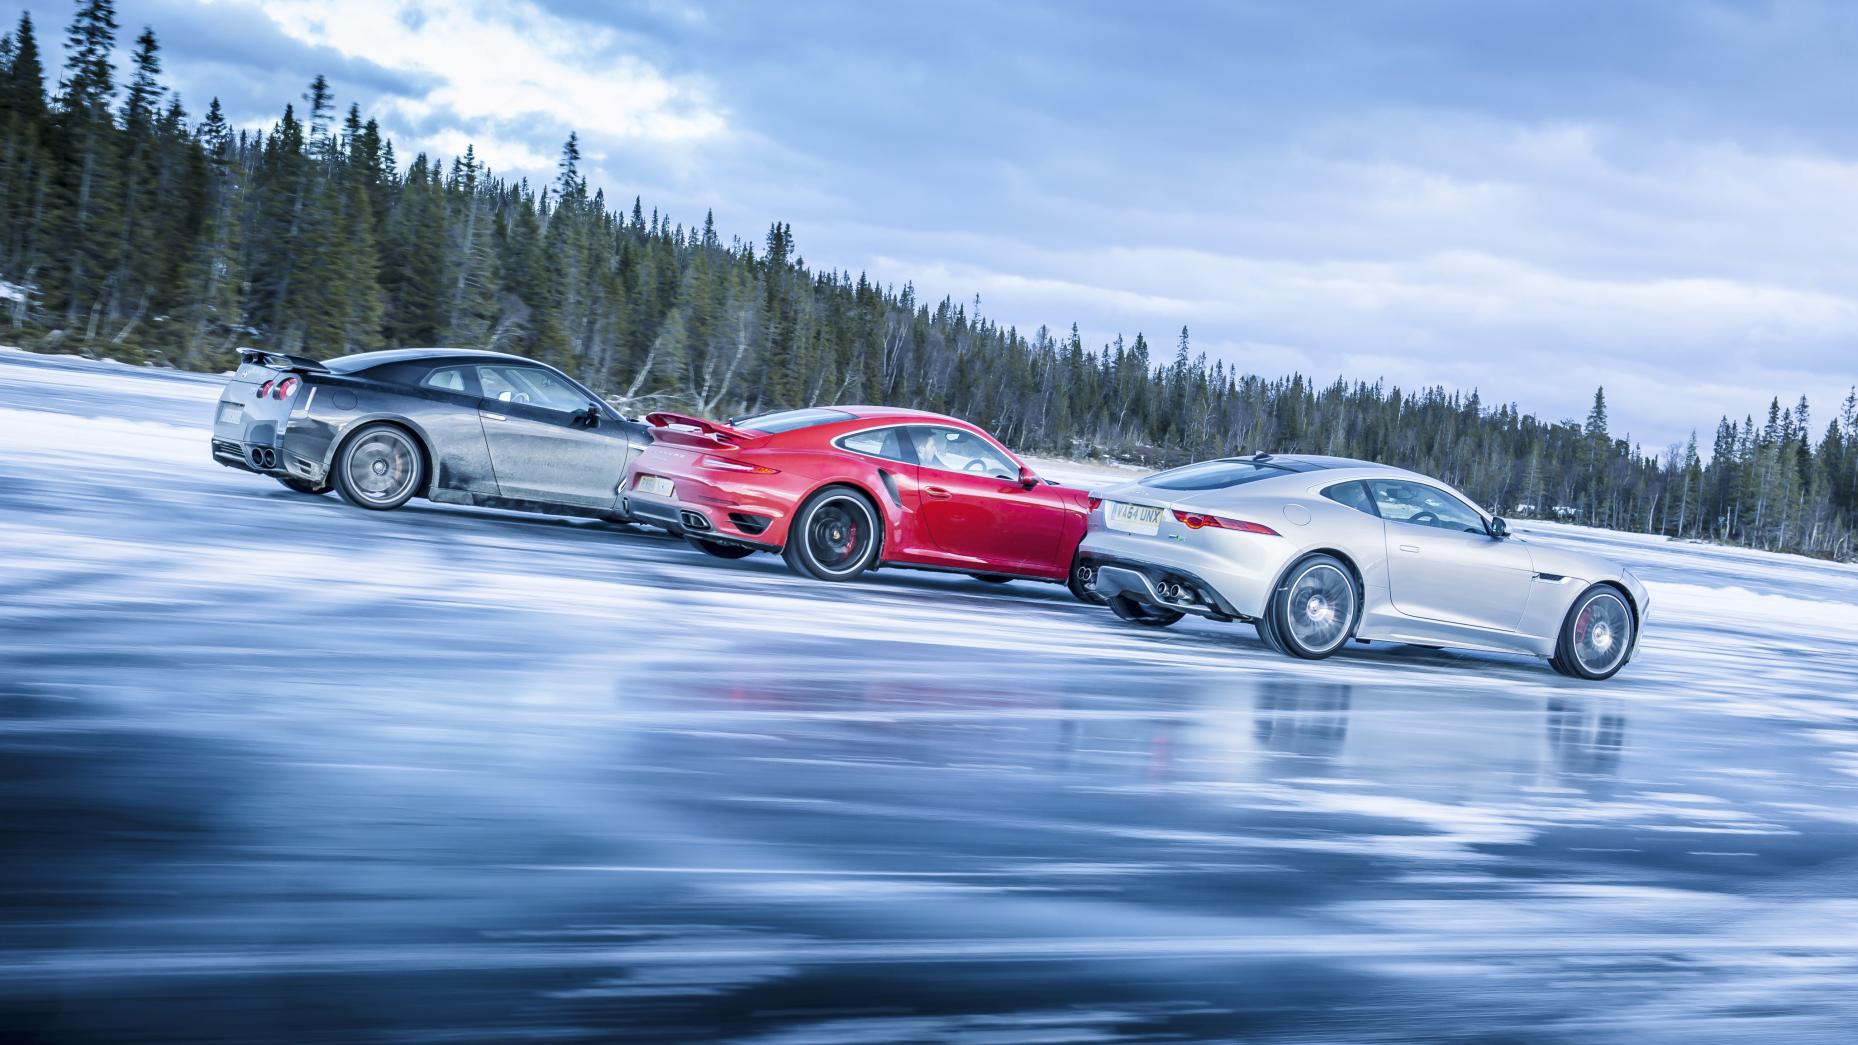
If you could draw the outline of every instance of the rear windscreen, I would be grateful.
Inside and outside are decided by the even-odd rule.
[[[1241,460],[1220,460],[1194,464],[1159,473],[1142,480],[1142,485],[1164,490],[1199,491],[1229,488],[1258,480],[1287,474],[1285,469]]]
[[[324,361],[324,366],[333,371],[340,373],[353,373],[367,370],[394,360],[398,353],[390,354],[386,352],[367,352],[338,357]],[[424,365],[430,367],[430,362]]]
[[[774,434],[778,434],[803,428],[854,419],[855,415],[841,411],[821,408],[811,408],[776,412],[730,420],[731,427]]]

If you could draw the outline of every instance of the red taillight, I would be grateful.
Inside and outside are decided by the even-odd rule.
[[[1267,526],[1253,522],[1225,517],[1174,510],[1173,514],[1177,520],[1190,529],[1212,528],[1225,529],[1272,536],[1279,536],[1278,532]]]
[[[264,398],[269,394],[273,386],[273,381],[267,379],[257,390],[255,394],[255,398]]]
[[[778,470],[770,467],[724,458],[705,455],[699,461],[700,466],[705,468],[755,474],[767,475],[778,474]]]
[[[1089,496],[1087,499],[1087,510],[1094,511],[1098,509],[1102,503],[1102,498],[1095,496]]]
[[[291,395],[299,385],[298,379],[294,377],[287,377],[278,383],[273,394],[275,399],[282,400]]]

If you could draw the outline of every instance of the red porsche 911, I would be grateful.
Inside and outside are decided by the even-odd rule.
[[[733,559],[761,551],[779,552],[796,572],[823,580],[843,582],[881,565],[968,573],[991,582],[1022,578],[1064,583],[1084,601],[1100,601],[1074,574],[1075,551],[1087,527],[1087,493],[1040,478],[987,432],[960,419],[925,412],[890,408],[846,406],[773,412],[720,423],[669,413],[647,415],[654,440],[630,465],[623,484],[624,512],[636,521],[664,527],[711,555]]]

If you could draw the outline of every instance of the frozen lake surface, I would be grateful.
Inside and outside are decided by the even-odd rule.
[[[1248,627],[1191,621],[1159,633],[1131,627],[1048,586],[886,571],[847,587],[801,580],[770,555],[727,564],[643,529],[427,505],[371,514],[212,463],[206,428],[221,379],[0,351],[0,1037],[47,1041],[302,1041],[459,1042],[719,1039],[748,1042],[1428,1041],[1850,1042],[1858,1022],[1858,569],[1570,527],[1518,524],[1527,540],[1576,544],[1625,560],[1652,590],[1653,615],[1638,658],[1610,683],[1574,683],[1532,660],[1371,645],[1313,664],[1269,654]]]

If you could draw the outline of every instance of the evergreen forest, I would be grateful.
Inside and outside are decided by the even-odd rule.
[[[968,417],[1022,452],[1165,465],[1259,449],[1362,457],[1436,474],[1504,515],[1547,518],[1851,560],[1858,517],[1858,398],[1848,392],[1813,411],[1805,397],[1773,398],[1761,414],[1718,420],[1700,442],[1648,449],[1610,431],[1603,388],[1584,419],[1551,420],[1443,387],[1401,389],[1379,381],[1255,376],[1196,352],[1186,329],[1087,346],[1075,328],[1024,331],[989,320],[973,304],[806,263],[789,225],[775,221],[758,237],[724,236],[708,214],[689,222],[588,185],[574,136],[563,145],[557,177],[542,186],[496,176],[470,148],[457,157],[400,156],[375,120],[352,105],[343,110],[321,76],[262,133],[232,127],[216,99],[193,112],[162,81],[162,50],[151,28],[125,41],[110,0],[78,0],[58,55],[48,53],[38,27],[25,15],[0,38],[0,337],[18,346],[204,370],[226,369],[245,345],[325,358],[384,347],[450,345],[512,351],[560,366],[627,407],[725,415],[812,404],[867,402],[917,407]]]

